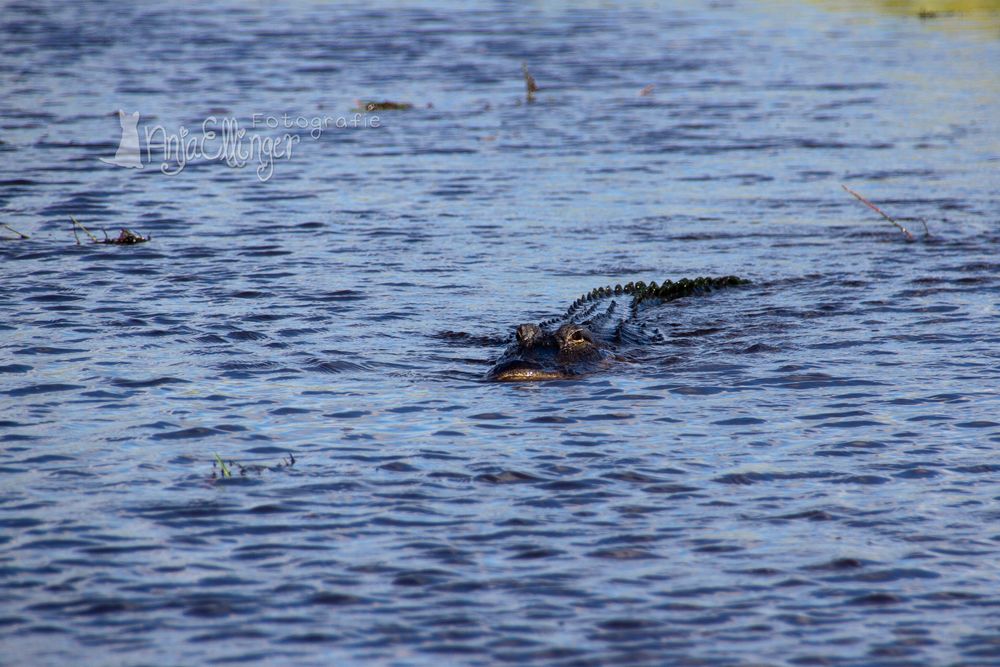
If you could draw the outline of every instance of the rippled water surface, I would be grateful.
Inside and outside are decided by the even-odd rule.
[[[154,3],[13,3],[0,16],[0,221],[31,237],[0,240],[0,639],[4,664],[613,664],[978,665],[1000,663],[1000,279],[1000,43],[992,15],[882,13],[878,3],[842,5],[736,1],[732,3],[559,3],[474,9],[440,4],[202,3],[167,10]],[[657,315],[665,340],[576,381],[509,385],[482,381],[517,323],[551,318],[583,292],[610,283],[723,274],[747,276],[754,284],[662,305]],[[154,157],[140,170],[111,166],[121,133],[117,109],[142,114],[137,128],[199,129],[208,116],[235,118],[248,130],[254,115],[350,118],[356,99],[410,102],[412,110],[380,112],[378,125],[295,131],[294,153],[263,183],[254,171],[196,159],[170,177]],[[96,234],[125,226],[153,237],[148,244],[123,247],[74,242],[71,214]],[[839,188],[843,183],[866,195],[914,232],[913,242]],[[523,61],[541,88],[531,104],[524,99]],[[250,134],[279,137],[288,130],[256,128]],[[222,480],[216,454],[235,474]]]

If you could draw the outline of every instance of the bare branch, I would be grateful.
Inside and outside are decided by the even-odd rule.
[[[883,211],[877,206],[861,195],[846,186],[842,184],[841,187],[871,209],[876,212],[903,232],[907,236],[908,240],[914,240],[912,233],[905,227]]]
[[[71,219],[74,225],[74,234],[76,237],[76,227],[78,227],[86,233],[91,240],[91,241],[96,243],[100,241],[82,224],[76,220],[74,216],[70,216]],[[79,239],[77,235],[77,244],[79,244]]]
[[[14,229],[5,223],[0,223],[0,225],[4,228],[17,235],[22,239],[29,239],[29,236],[18,231]]]

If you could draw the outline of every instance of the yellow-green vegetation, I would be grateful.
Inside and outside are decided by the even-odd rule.
[[[216,452],[215,458],[221,470],[221,476],[224,478],[228,478],[232,477],[232,473],[218,454]]]
[[[931,18],[930,14],[934,13],[945,14],[969,14],[992,13],[1000,12],[1000,0],[878,0],[875,4],[882,6],[886,11],[897,13],[903,13],[911,15],[922,15],[927,18]]]
[[[14,229],[5,223],[0,223],[0,227],[9,231],[17,235],[19,239],[29,239],[29,236],[18,231]]]
[[[1000,13],[1000,0],[847,0],[818,0],[820,4],[840,10],[858,11],[870,8],[887,13],[930,19],[952,15],[979,16],[986,18],[992,16],[995,21]]]
[[[814,3],[832,11],[858,13],[873,10],[880,13],[923,20],[929,24],[948,29],[961,29],[984,30],[995,33],[1000,32],[1000,0],[813,0]]]

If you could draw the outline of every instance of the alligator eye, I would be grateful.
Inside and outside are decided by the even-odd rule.
[[[581,342],[585,340],[585,338],[582,331],[577,330],[571,335],[569,340],[573,341],[577,341]]]
[[[541,336],[542,332],[539,326],[532,324],[520,324],[515,331],[515,336],[518,342],[523,345],[529,345],[533,343]]]

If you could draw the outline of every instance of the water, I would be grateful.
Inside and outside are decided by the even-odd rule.
[[[332,7],[321,3],[189,5],[9,4],[2,10],[0,58],[0,220],[32,238],[0,241],[0,638],[8,664],[565,664],[997,664],[1000,660],[998,297],[1000,106],[996,17],[989,12],[924,19],[863,4],[738,3],[556,4],[475,9],[437,4]],[[755,285],[665,306],[667,345],[575,382],[505,386],[481,381],[516,324],[550,317],[595,285],[707,274],[741,274]],[[108,166],[120,139],[117,110],[142,113],[140,126],[199,131],[205,117],[350,116],[355,98],[411,102],[414,110],[381,114],[379,127],[330,127],[315,140],[306,132],[265,183],[247,168],[193,160],[176,175]],[[154,239],[137,247],[74,244],[70,214],[96,232],[129,227]],[[915,232],[914,243],[844,192],[842,182],[871,198]],[[543,88],[532,105],[523,101],[522,61]],[[255,469],[220,480],[215,455]]]

